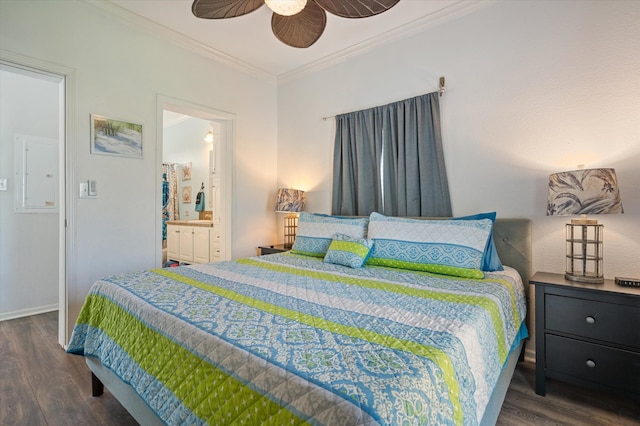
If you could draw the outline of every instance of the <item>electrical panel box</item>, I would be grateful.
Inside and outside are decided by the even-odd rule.
[[[54,213],[58,212],[58,187],[59,165],[58,141],[54,139],[20,134],[15,134],[14,164],[15,180],[15,213]]]

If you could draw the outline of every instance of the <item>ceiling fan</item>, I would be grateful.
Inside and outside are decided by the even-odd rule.
[[[366,18],[387,11],[400,0],[238,0],[193,0],[192,11],[196,17],[206,19],[225,19],[244,15],[253,11],[265,4],[274,12],[271,20],[271,24],[274,35],[283,43],[293,47],[302,48],[307,48],[317,41],[324,31],[326,24],[326,11],[344,18]]]

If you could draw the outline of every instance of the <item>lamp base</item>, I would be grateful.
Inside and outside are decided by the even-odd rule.
[[[572,221],[566,225],[566,260],[565,279],[578,282],[600,284],[604,283],[603,266],[603,225],[581,219],[577,221]]]
[[[565,273],[565,277],[566,279],[571,281],[588,283],[597,284],[603,284],[604,282],[604,277],[595,277],[580,275],[574,275],[569,273]]]
[[[298,215],[295,213],[290,213],[285,216],[284,221],[284,248],[291,249],[295,240],[296,235],[297,231],[297,225]]]

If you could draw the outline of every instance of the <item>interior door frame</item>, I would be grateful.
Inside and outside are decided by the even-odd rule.
[[[225,129],[225,139],[220,141],[220,157],[222,180],[221,188],[223,209],[220,216],[223,232],[222,238],[223,252],[220,260],[228,260],[232,259],[233,239],[232,233],[233,225],[233,180],[235,165],[235,131],[236,115],[225,111],[179,99],[173,98],[165,95],[157,94],[157,122],[156,136],[157,144],[156,151],[157,155],[156,168],[156,210],[158,214],[157,218],[156,264],[162,264],[162,232],[161,228],[162,222],[162,179],[163,145],[163,111],[167,110],[205,120],[219,122]]]
[[[69,280],[68,270],[72,270],[74,255],[74,249],[72,244],[68,244],[69,236],[74,234],[76,213],[75,206],[67,195],[73,193],[71,186],[75,179],[73,139],[75,100],[75,71],[70,68],[26,56],[9,51],[0,49],[0,62],[12,67],[25,69],[34,72],[49,75],[60,79],[59,88],[60,113],[59,120],[59,151],[58,155],[59,171],[59,217],[58,224],[59,228],[58,255],[58,343],[65,348],[69,337],[67,332],[68,316],[67,312]]]

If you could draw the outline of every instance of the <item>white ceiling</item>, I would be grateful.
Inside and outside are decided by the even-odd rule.
[[[314,45],[305,49],[289,47],[277,40],[270,30],[271,12],[266,5],[247,15],[222,20],[197,19],[191,12],[192,0],[108,0],[113,7],[109,6],[112,11],[143,24],[148,28],[151,24],[154,30],[162,31],[166,35],[174,35],[216,56],[278,76],[306,66],[317,64],[346,55],[393,38],[401,37],[425,26],[452,19],[471,10],[490,3],[494,0],[402,0],[388,11],[372,17],[360,19],[346,19],[327,13],[327,24],[324,33]],[[104,7],[105,2],[99,0],[91,3]],[[160,26],[143,21],[141,16]]]

